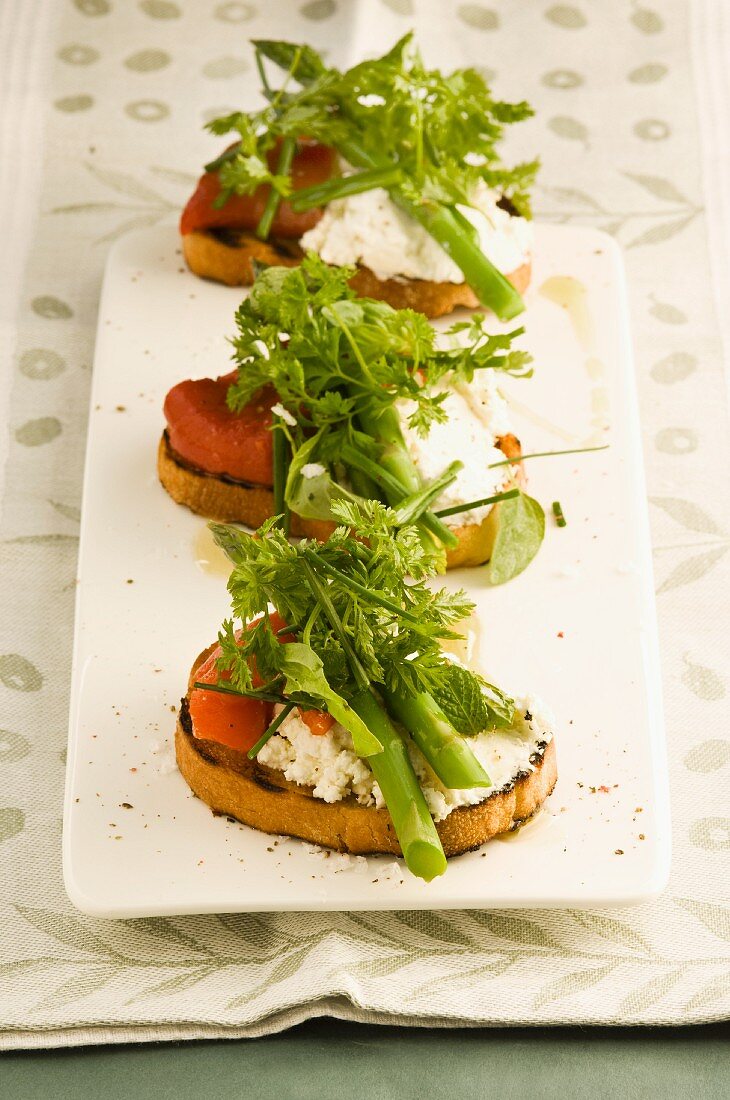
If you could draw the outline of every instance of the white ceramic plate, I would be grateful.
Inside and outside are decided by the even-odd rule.
[[[193,796],[173,764],[174,709],[184,691],[191,661],[212,640],[229,608],[224,573],[202,519],[173,503],[157,483],[155,464],[165,391],[182,378],[225,373],[238,291],[200,281],[184,270],[172,226],[125,236],[110,254],[99,317],[83,505],[64,833],[65,882],[70,898],[82,911],[106,917],[263,910],[582,906],[634,903],[660,892],[668,877],[670,843],[666,770],[647,513],[623,271],[618,248],[608,236],[579,228],[539,226],[524,342],[535,355],[535,378],[508,384],[517,404],[516,422],[526,452],[610,442],[610,449],[592,454],[536,460],[529,467],[531,491],[548,507],[559,498],[569,523],[561,530],[549,518],[546,542],[530,570],[506,586],[491,590],[480,569],[449,574],[447,584],[467,587],[479,609],[479,666],[507,690],[541,695],[555,711],[560,781],[544,812],[512,837],[451,861],[446,875],[426,886],[385,857],[351,860],[290,839],[275,839],[214,815]]]

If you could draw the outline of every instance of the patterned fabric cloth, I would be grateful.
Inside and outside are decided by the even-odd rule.
[[[720,895],[728,880],[728,622],[727,397],[713,287],[728,301],[721,262],[711,276],[709,247],[727,223],[716,187],[727,129],[727,99],[722,93],[723,6],[668,0],[458,3],[453,0],[209,0],[11,2],[5,5],[2,71],[7,93],[4,212],[11,215],[9,282],[17,291],[11,334],[15,345],[1,542],[0,731],[0,1025],[4,1047],[262,1034],[318,1014],[405,1024],[677,1023],[721,1018],[730,1006],[730,909]],[[200,131],[204,119],[256,100],[248,37],[275,36],[309,40],[341,65],[387,46],[411,25],[416,27],[427,59],[444,67],[467,62],[487,69],[502,96],[530,99],[539,113],[515,138],[514,152],[543,156],[536,213],[548,221],[599,226],[620,240],[628,266],[653,530],[673,796],[674,858],[671,886],[659,901],[627,911],[254,915],[105,922],[79,916],[65,898],[61,876],[60,839],[79,505],[95,319],[107,247],[127,231],[174,218],[215,143]],[[710,157],[704,170],[698,119]],[[690,67],[693,42],[698,85]]]

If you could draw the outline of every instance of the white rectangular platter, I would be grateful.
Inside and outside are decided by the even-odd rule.
[[[538,225],[532,286],[528,294],[523,343],[535,356],[534,379],[508,383],[525,452],[610,443],[609,450],[533,461],[529,466],[530,490],[547,507],[560,499],[568,522],[560,530],[548,516],[546,543],[528,572],[502,588],[491,589],[480,569],[448,574],[446,584],[467,587],[479,610],[478,665],[491,679],[515,693],[534,692],[555,711],[559,781],[544,811],[512,837],[451,861],[446,875],[426,886],[385,857],[350,859],[292,840],[267,836],[213,814],[191,794],[175,767],[172,747],[175,713],[193,658],[214,639],[229,607],[224,572],[203,520],[171,502],[157,482],[155,466],[165,392],[181,378],[223,374],[230,368],[227,343],[241,291],[199,281],[184,269],[173,227],[149,229],[121,239],[110,255],[100,310],[84,490],[64,830],[65,885],[73,903],[85,912],[110,917],[233,911],[578,906],[636,903],[661,891],[668,876],[670,844],[666,767],[646,500],[623,271],[619,251],[609,236],[589,230]]]

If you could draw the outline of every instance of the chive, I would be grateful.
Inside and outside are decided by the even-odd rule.
[[[359,470],[371,478],[375,484],[393,496],[400,494],[401,501],[407,494],[402,483],[394,476],[351,444],[345,444],[342,448],[341,457],[345,464]]]
[[[511,499],[519,494],[519,489],[513,489],[493,496],[443,509],[434,514],[440,518],[453,515],[476,508],[496,503],[503,500]]]
[[[402,172],[396,168],[377,169],[361,171],[348,176],[341,177],[297,191],[290,201],[293,210],[298,213],[327,204],[335,199],[361,193],[379,187],[386,188],[399,185],[403,180]]]
[[[263,63],[259,47],[255,44],[255,61],[263,87],[263,91],[267,98],[271,95],[271,90]]]
[[[317,552],[304,549],[303,553],[310,560],[318,565],[332,577],[347,585],[349,589],[365,597],[372,603],[391,611],[400,618],[417,625],[420,621],[418,617],[412,614],[395,602],[362,584],[339,570],[328,562],[322,559]]]
[[[398,505],[396,510],[400,523],[404,526],[417,520],[456,478],[458,473],[463,467],[463,462],[457,460],[449,465],[447,469],[429,485],[405,498]],[[437,517],[440,513],[434,513]]]
[[[248,759],[254,759],[260,750],[275,733],[297,704],[290,702],[285,705],[283,709],[274,719],[259,739],[247,753]]]
[[[281,194],[272,186],[266,204],[264,211],[256,228],[256,236],[263,240],[267,239],[282,198]],[[296,144],[295,139],[291,137],[285,137],[282,142],[276,168],[277,175],[290,175]]]
[[[567,524],[561,505],[559,501],[554,501],[552,505],[552,510],[555,517],[557,526],[561,528],[565,527]]]
[[[288,473],[289,457],[288,439],[281,425],[281,419],[275,415],[272,426],[273,438],[273,475],[274,515],[281,519],[280,525],[287,537],[290,529],[290,511],[286,503],[285,494]]]
[[[275,695],[256,690],[247,691],[238,689],[231,686],[225,686],[219,683],[215,684],[211,684],[195,681],[192,688],[211,692],[261,700],[267,702],[279,703],[283,701],[280,695]]]
[[[569,449],[545,452],[536,452],[522,455],[518,457],[508,458],[502,461],[491,464],[486,468],[495,468],[506,465],[518,464],[525,460],[540,457],[550,457],[563,455],[578,454],[607,450],[609,445],[601,445],[592,447]]]

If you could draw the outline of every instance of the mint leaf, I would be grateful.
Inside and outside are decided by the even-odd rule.
[[[468,736],[472,736],[492,728],[506,728],[511,725],[514,713],[514,702],[497,688],[486,682],[483,678],[455,663],[449,663],[440,670],[440,675],[431,690],[432,696],[449,722],[458,733]]]
[[[431,694],[447,719],[457,732],[467,735],[473,735],[481,732],[487,728],[489,721],[488,709],[483,695],[478,677],[459,665],[449,663],[442,671],[437,688],[433,689]]]

